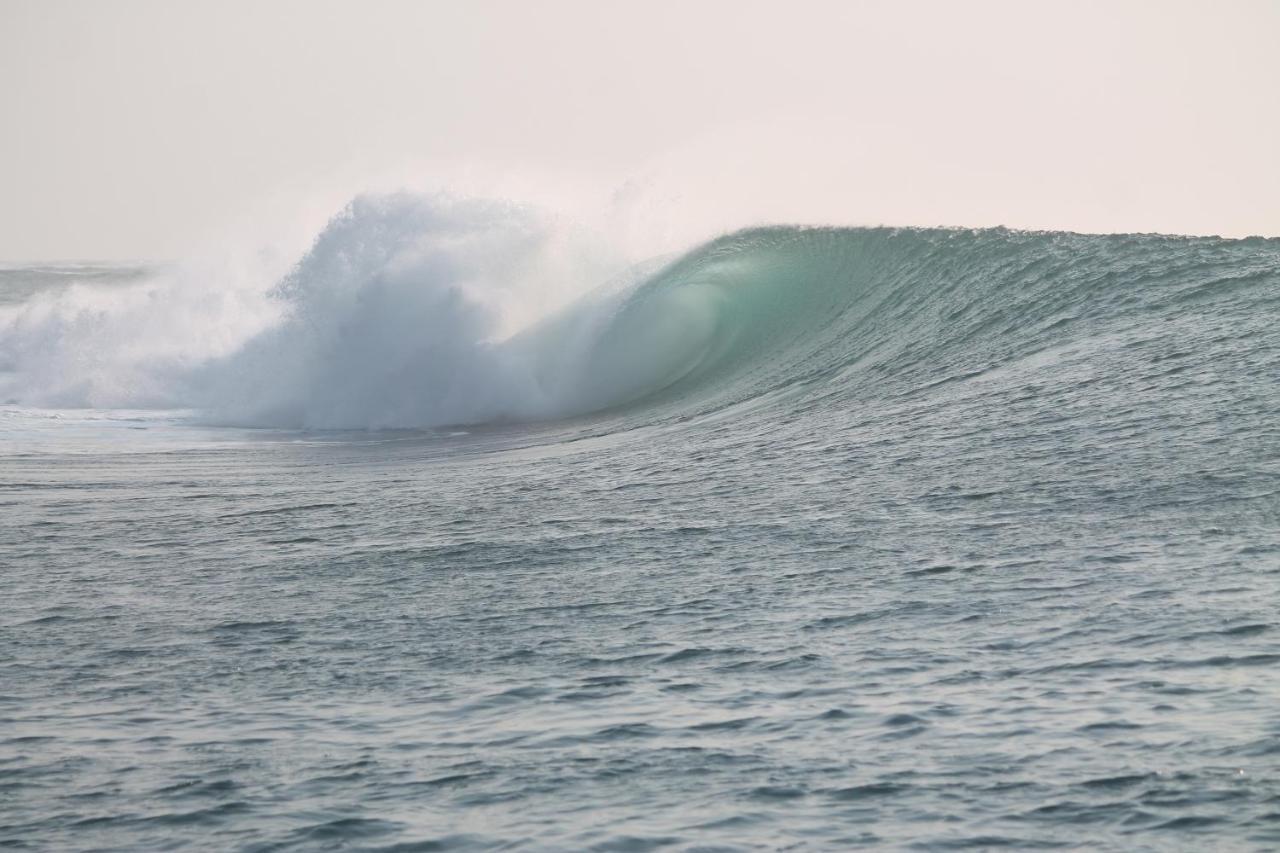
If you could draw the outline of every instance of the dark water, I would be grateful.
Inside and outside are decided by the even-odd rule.
[[[186,414],[6,407],[0,414],[0,559],[6,591],[0,618],[0,844],[22,849],[737,850],[884,848],[1275,849],[1280,835],[1280,243],[955,232],[768,231],[722,240],[643,285],[615,316],[614,342],[695,298],[713,307],[710,343],[649,393],[621,408],[555,423],[394,432],[271,431],[200,427]],[[622,357],[605,350],[594,367],[612,371]]]

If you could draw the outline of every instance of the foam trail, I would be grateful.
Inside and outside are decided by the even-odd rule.
[[[0,402],[45,408],[174,409],[195,405],[191,376],[197,367],[235,352],[249,339],[280,320],[282,307],[270,294],[271,284],[281,273],[278,265],[228,256],[214,263],[197,263],[155,271],[136,269],[114,278],[42,290],[16,304],[0,305]]]
[[[583,292],[619,274],[627,266],[606,242],[545,212],[504,202],[404,193],[357,197],[323,230],[306,256],[280,281],[262,275],[243,283],[168,274],[131,288],[79,289],[27,302],[0,315],[0,395],[15,403],[47,407],[190,408],[207,421],[245,425],[330,428],[416,427],[506,419],[537,419],[565,414],[565,384],[546,365],[571,361],[570,351],[591,322],[584,303],[573,329],[560,325],[556,352],[525,337],[502,344]]]

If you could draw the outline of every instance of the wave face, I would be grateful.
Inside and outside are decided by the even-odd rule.
[[[648,327],[691,312],[707,332],[672,383],[648,390],[653,400],[696,409],[718,407],[770,394],[799,394],[833,403],[922,394],[950,384],[993,382],[1017,373],[1029,380],[1053,379],[1080,368],[1111,373],[1124,363],[1131,382],[1163,362],[1163,350],[1191,349],[1168,357],[1202,359],[1223,348],[1222,324],[1234,325],[1243,348],[1274,359],[1267,316],[1275,309],[1280,278],[1280,241],[1144,236],[1090,236],[1070,234],[898,229],[770,228],[731,234],[702,247],[638,288],[598,344],[611,354],[617,327]],[[1205,325],[1204,308],[1212,304],[1216,322]]]
[[[692,416],[771,396],[866,402],[1009,374],[1065,377],[1071,370],[1149,369],[1143,358],[1185,335],[1206,300],[1238,300],[1242,329],[1273,306],[1280,252],[1277,241],[950,230],[773,227],[747,230],[715,239],[662,266],[635,264],[600,238],[518,205],[446,197],[398,195],[359,198],[329,224],[306,256],[281,280],[268,286],[157,279],[105,293],[88,285],[5,307],[0,315],[0,395],[20,405],[192,409],[205,421],[236,425],[323,428],[401,428],[553,420],[600,413],[632,423]]]

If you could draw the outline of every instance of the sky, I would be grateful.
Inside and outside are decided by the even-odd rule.
[[[663,216],[742,224],[769,222],[972,226],[1280,236],[1280,0],[1108,2],[864,0],[579,2],[242,0],[0,0],[0,260],[174,259],[269,200],[342,197],[372,186],[448,184],[456,174],[484,173],[505,187],[516,174],[605,195],[647,194]]]

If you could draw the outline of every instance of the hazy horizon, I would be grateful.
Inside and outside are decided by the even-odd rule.
[[[1275,236],[1280,234],[1280,51],[1280,4],[1262,2],[1073,4],[805,3],[785,11],[771,4],[713,2],[626,8],[582,3],[430,5],[405,2],[224,4],[213,7],[153,2],[43,3],[0,1],[0,106],[10,126],[0,141],[0,258],[6,261],[169,259],[183,256],[233,222],[307,207],[316,218],[367,186],[453,186],[455,180],[505,187],[540,181],[564,193],[605,199],[641,187],[650,213],[722,225],[782,222]]]

